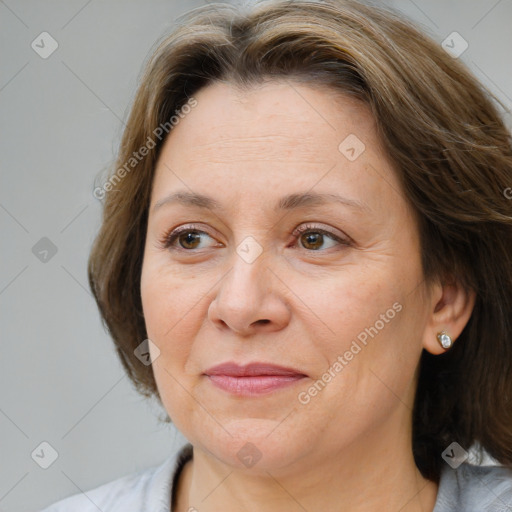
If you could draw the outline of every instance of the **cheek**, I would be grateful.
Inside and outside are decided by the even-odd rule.
[[[389,406],[388,399],[392,401],[407,392],[421,353],[421,336],[425,320],[424,315],[417,313],[425,310],[419,291],[411,292],[421,276],[421,269],[415,264],[393,267],[388,261],[384,264],[364,268],[355,266],[339,274],[337,279],[316,280],[314,291],[307,287],[296,286],[297,294],[307,298],[307,305],[312,309],[305,324],[309,340],[314,344],[313,351],[322,355],[321,359],[325,367],[319,368],[315,377],[329,382],[322,394],[326,402],[332,401],[338,403],[351,397],[352,405],[364,403],[378,409]],[[314,324],[318,330],[310,329]]]
[[[188,275],[186,279],[182,279],[173,272],[173,266],[166,261],[165,255],[148,253],[144,259],[141,278],[141,294],[144,316],[148,330],[152,330],[160,335],[163,328],[165,333],[174,326],[179,320],[183,318],[197,300],[195,298],[194,287],[197,281],[194,276]]]
[[[387,268],[374,267],[372,271],[367,270],[354,266],[345,269],[336,276],[327,276],[323,279],[317,279],[313,284],[309,278],[297,283],[294,289],[311,310],[308,314],[312,321],[310,325],[316,325],[323,328],[324,336],[316,336],[314,331],[310,333],[310,339],[316,342],[318,351],[329,353],[331,359],[343,354],[350,346],[353,340],[359,339],[363,342],[368,335],[365,329],[371,328],[378,321],[379,332],[386,330],[391,322],[398,316],[392,305],[399,301],[402,295],[396,281]],[[385,320],[390,320],[385,324],[385,330],[381,325],[380,315],[385,315]]]
[[[141,277],[141,296],[144,316],[148,338],[153,341],[160,351],[159,356],[153,360],[152,368],[159,395],[167,412],[178,429],[188,429],[187,423],[184,419],[192,417],[195,409],[189,393],[184,390],[191,387],[184,374],[184,368],[190,353],[192,340],[195,335],[191,332],[185,333],[188,324],[198,305],[194,292],[195,279],[190,279],[186,282],[169,273],[168,265],[162,264],[156,256],[145,257]]]
[[[148,337],[159,347],[162,359],[176,364],[187,354],[189,349],[188,344],[173,342],[175,340],[183,340],[188,338],[183,331],[196,308],[201,306],[198,302],[198,293],[194,292],[195,278],[190,278],[186,281],[178,279],[169,272],[169,266],[163,265],[155,258],[148,257],[144,261],[141,279],[141,296],[144,316]],[[172,354],[172,359],[168,357]]]

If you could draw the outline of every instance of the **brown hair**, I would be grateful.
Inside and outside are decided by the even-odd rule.
[[[351,0],[303,1],[275,1],[256,3],[244,10],[228,4],[208,5],[190,12],[171,35],[160,43],[147,63],[122,139],[115,169],[121,169],[141,146],[153,147],[106,192],[102,225],[89,259],[89,281],[105,323],[113,339],[124,367],[140,394],[159,398],[151,366],[145,366],[134,356],[134,349],[147,337],[140,298],[140,277],[153,173],[163,140],[155,141],[155,134],[202,86],[221,80],[247,87],[271,78],[294,79],[357,97],[371,109],[384,145],[410,203],[418,215],[424,272],[427,282],[451,276],[478,295],[472,316],[453,348],[440,357],[422,352],[413,418],[413,451],[418,468],[426,478],[439,481],[443,450],[454,441],[467,449],[475,443],[503,464],[512,466],[512,203],[503,193],[512,185],[512,142],[489,93],[474,79],[465,66],[445,53],[442,48],[392,11],[366,6]]]

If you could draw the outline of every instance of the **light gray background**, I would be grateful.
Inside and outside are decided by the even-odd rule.
[[[86,263],[90,246],[99,225],[101,203],[92,196],[96,174],[107,166],[114,157],[142,65],[156,40],[172,28],[174,18],[204,1],[145,1],[83,0],[24,1],[0,0],[1,73],[0,78],[1,160],[0,223],[2,230],[2,255],[0,273],[1,352],[0,357],[0,512],[34,511],[71,494],[87,490],[125,474],[157,464],[180,447],[185,440],[173,427],[161,427],[156,418],[162,410],[135,394],[113,350],[113,345],[103,330],[95,304],[87,287]],[[512,126],[510,111],[512,107],[512,0],[443,0],[427,1],[396,0],[388,2],[419,22],[440,44],[453,31],[459,32],[470,45],[461,57],[505,104],[507,125]],[[49,442],[60,455],[48,469],[41,469],[30,456],[43,440]],[[45,30],[60,44],[48,59],[43,59],[30,48],[33,40]],[[32,248],[42,237],[48,237],[59,251],[44,264],[32,253]]]

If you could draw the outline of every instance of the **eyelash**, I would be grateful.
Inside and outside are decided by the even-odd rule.
[[[173,247],[174,242],[176,241],[181,234],[191,232],[198,234],[204,234],[210,236],[207,232],[199,229],[192,225],[183,226],[167,233],[163,237],[161,244],[164,249],[175,250],[187,252],[193,252],[195,249],[186,249],[182,247]],[[321,234],[326,236],[337,242],[339,245],[346,246],[350,246],[350,239],[344,239],[327,230],[317,227],[311,224],[305,224],[295,229],[292,234],[296,242],[304,233],[311,232]],[[304,249],[309,252],[325,252],[325,250],[317,250],[319,251]]]

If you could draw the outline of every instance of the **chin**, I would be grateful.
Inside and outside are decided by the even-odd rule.
[[[225,430],[219,425],[214,429],[207,432],[199,432],[189,438],[193,445],[209,453],[222,462],[232,467],[253,473],[262,473],[276,471],[290,465],[301,456],[305,446],[311,447],[311,440],[299,439],[297,430],[285,427],[276,420],[251,418],[222,421]]]

